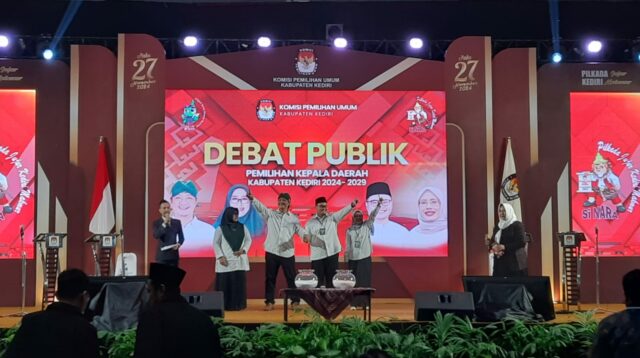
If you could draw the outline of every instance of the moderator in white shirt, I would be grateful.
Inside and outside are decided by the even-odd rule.
[[[310,235],[311,245],[311,261],[320,260],[338,253],[342,250],[338,235],[337,229],[338,223],[346,217],[352,209],[351,203],[334,214],[328,213],[322,218],[315,215],[307,222],[306,231]]]
[[[268,208],[256,198],[253,198],[252,204],[267,223],[267,235],[264,245],[265,251],[286,258],[294,256],[294,248],[293,235],[297,233],[299,237],[303,237],[305,231],[302,227],[297,216],[289,212],[283,213],[278,210],[272,210]]]
[[[245,225],[244,230],[245,232],[241,249],[245,252],[239,256],[235,256],[232,249],[225,238],[220,227],[215,229],[214,240],[214,247],[216,259],[215,271],[220,273],[236,271],[250,271],[249,260],[247,254],[252,242],[249,231]],[[219,259],[224,256],[227,259],[228,265],[224,266],[221,264]]]

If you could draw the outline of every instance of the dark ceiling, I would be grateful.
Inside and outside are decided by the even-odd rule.
[[[352,39],[369,40],[376,39],[399,40],[415,33],[430,39],[452,39],[465,35],[489,35],[497,39],[550,39],[549,2],[525,0],[483,1],[337,1],[286,2],[280,1],[262,2],[218,1],[205,2],[95,1],[83,2],[64,35],[69,36],[87,36],[114,37],[120,32],[139,32],[161,37],[179,37],[192,31],[203,37],[216,38],[254,38],[260,34],[269,34],[276,39],[324,39],[326,23],[344,23],[344,30]],[[560,1],[560,36],[566,39],[576,39],[589,35],[598,35],[607,38],[633,39],[640,35],[640,28],[637,24],[640,7],[640,1]],[[54,34],[68,6],[68,1],[24,1],[4,0],[0,12],[0,29],[23,35]]]
[[[385,46],[375,45],[375,53],[401,54],[393,41],[404,43],[409,36],[418,35],[429,40],[432,46],[424,57],[441,59],[451,39],[467,35],[487,35],[493,38],[495,52],[506,47],[538,47],[539,60],[545,61],[551,52],[550,3],[556,3],[559,9],[559,33],[565,52],[577,53],[578,40],[596,36],[609,41],[609,53],[615,55],[606,60],[625,61],[631,60],[633,42],[640,34],[637,18],[640,13],[640,1],[503,0],[359,1],[234,1],[230,0],[200,1],[175,0],[166,2],[137,0],[121,1],[83,1],[61,35],[65,37],[59,46],[61,59],[71,43],[99,44],[115,50],[117,33],[147,33],[163,40],[168,57],[183,57],[178,40],[187,34],[209,39],[203,53],[216,53],[250,49],[254,47],[238,40],[252,40],[261,35],[267,35],[276,40],[284,40],[276,45],[292,44],[292,40],[325,41],[326,24],[343,24],[345,36],[354,42],[368,40],[385,42]],[[23,37],[21,52],[4,56],[26,58],[37,57],[42,48],[42,39],[55,35],[72,2],[53,0],[3,1],[0,7],[0,31]],[[365,44],[354,49],[371,51]],[[581,60],[579,53],[574,59]],[[232,40],[223,43],[220,39]]]

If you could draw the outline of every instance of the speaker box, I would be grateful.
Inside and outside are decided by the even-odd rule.
[[[182,293],[182,295],[189,304],[211,316],[223,318],[224,316],[224,301],[223,292],[219,291],[209,291],[207,292],[194,292]]]
[[[466,317],[473,318],[474,312],[474,306],[473,295],[469,292],[417,292],[415,298],[415,312],[414,316],[416,321],[429,321],[434,320],[434,315],[439,310],[443,315],[447,313],[452,313],[460,317]]]

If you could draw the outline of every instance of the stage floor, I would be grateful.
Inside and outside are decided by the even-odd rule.
[[[269,312],[263,311],[264,303],[259,299],[250,299],[246,310],[238,312],[225,312],[224,322],[242,324],[278,323],[284,323],[282,300],[276,300],[276,308]],[[414,322],[414,301],[410,299],[373,299],[372,308],[372,320],[376,320],[392,322],[405,322],[410,323]],[[298,323],[313,320],[313,315],[308,312],[312,310],[303,302],[296,311],[289,309],[289,323]],[[8,317],[6,316],[20,311],[20,307],[1,307],[0,312],[0,328],[12,327],[20,321],[20,317]],[[600,306],[601,312],[596,313],[596,320],[599,321],[606,316],[624,309],[624,304],[609,304]],[[555,305],[557,319],[551,322],[560,323],[575,322],[576,318],[574,314],[557,313],[562,309],[561,305]],[[335,321],[339,321],[341,317],[354,316],[363,317],[363,310],[354,311],[347,309]],[[596,304],[581,304],[581,310],[590,310],[596,308]],[[24,310],[30,313],[40,308],[31,307]],[[572,305],[573,310],[577,308]]]

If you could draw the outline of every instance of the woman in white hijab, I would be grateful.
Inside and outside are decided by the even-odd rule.
[[[526,245],[525,233],[523,225],[520,221],[518,221],[513,208],[510,204],[504,203],[500,203],[498,210],[499,222],[494,228],[492,237],[489,243],[489,248],[494,253],[493,277],[508,277],[527,276],[527,254],[525,249]]]

